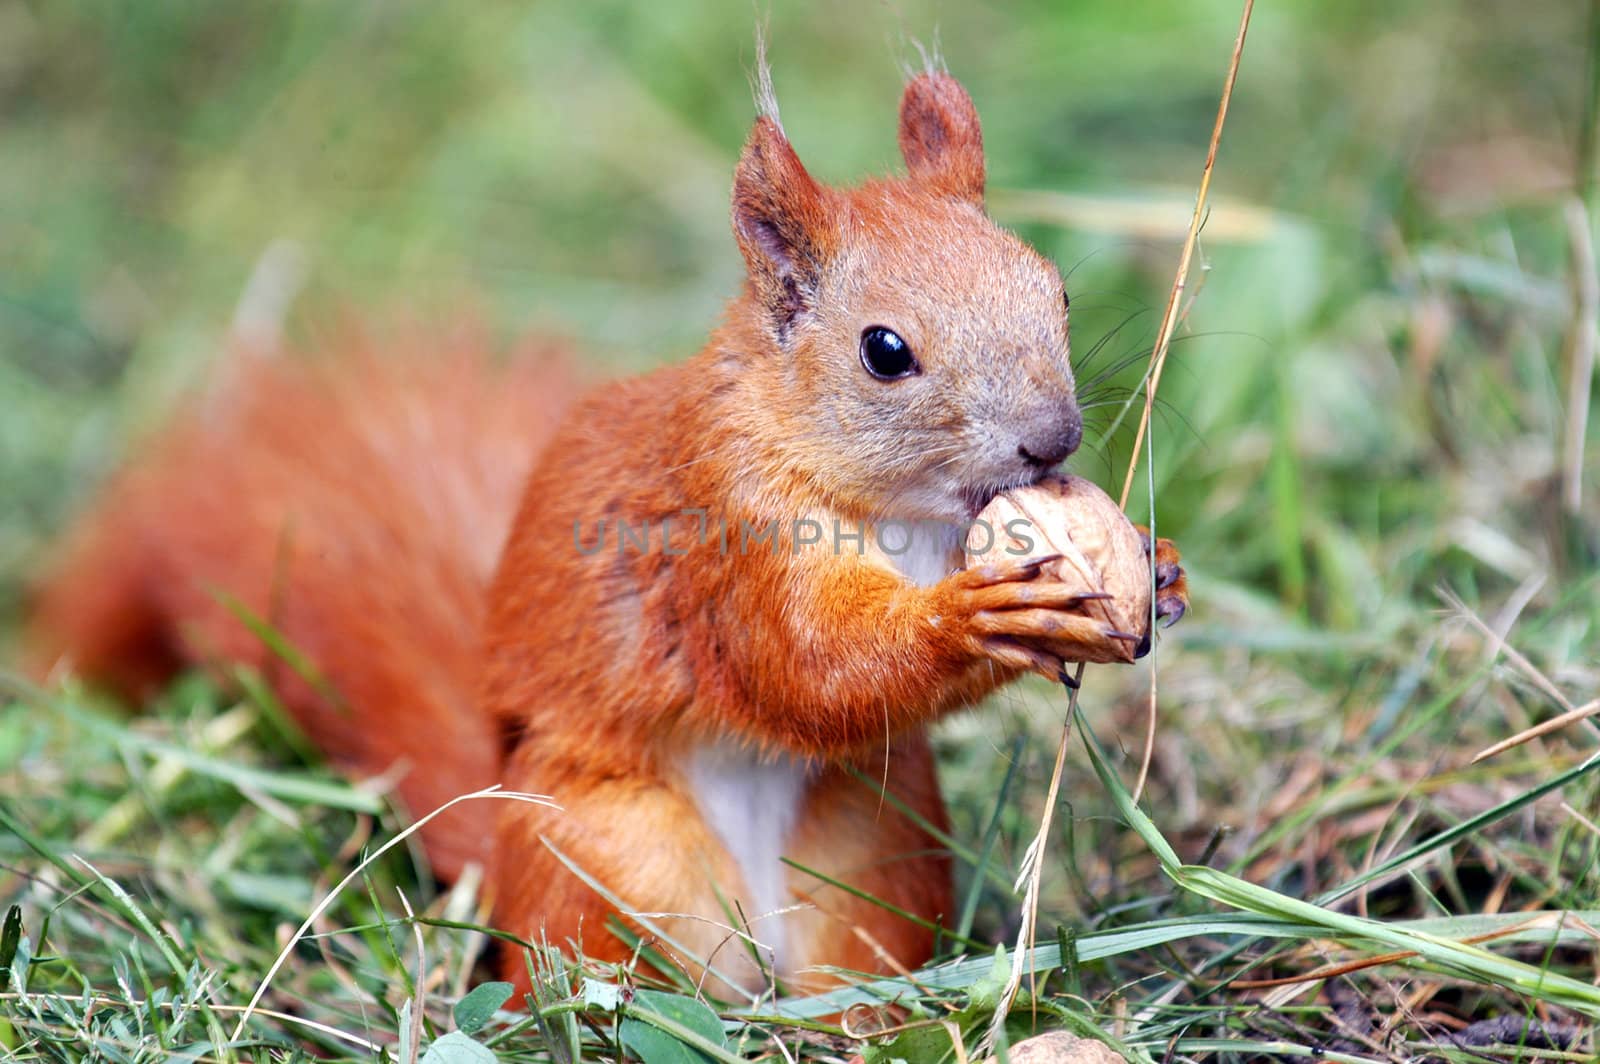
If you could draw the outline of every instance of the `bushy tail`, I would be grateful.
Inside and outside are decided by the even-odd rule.
[[[481,334],[468,329],[447,339],[390,339],[348,329],[314,361],[243,356],[230,363],[227,382],[132,461],[76,529],[39,596],[30,631],[30,653],[44,667],[66,666],[136,698],[183,666],[243,663],[268,678],[298,723],[335,763],[358,775],[399,773],[398,798],[417,816],[500,777],[500,735],[474,706],[485,590],[518,503],[522,480],[574,390],[567,363],[551,350],[527,349],[503,366],[494,365]],[[467,803],[424,828],[424,843],[437,870],[447,878],[486,852],[493,816],[488,803]]]

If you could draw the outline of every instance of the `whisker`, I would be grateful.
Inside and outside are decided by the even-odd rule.
[[[1095,341],[1084,355],[1076,360],[1079,373],[1096,369],[1095,360],[1111,341],[1115,339],[1128,325],[1149,312],[1145,310],[1139,310],[1125,316],[1123,320]]]

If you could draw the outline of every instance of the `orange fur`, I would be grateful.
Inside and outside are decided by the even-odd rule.
[[[509,525],[518,488],[572,387],[547,358],[503,370],[492,368],[477,330],[455,336],[390,342],[350,333],[328,345],[338,355],[317,362],[243,355],[225,389],[190,412],[127,467],[67,547],[37,604],[31,632],[32,657],[46,667],[57,659],[136,698],[184,664],[243,663],[262,672],[309,737],[340,766],[363,776],[404,768],[398,798],[415,815],[499,778],[499,737],[472,707],[485,587]],[[440,873],[453,877],[467,860],[485,861],[493,813],[471,802],[425,828],[427,850]],[[238,615],[239,607],[275,628],[319,669],[326,684],[311,684],[266,647]]]
[[[928,928],[778,862],[778,856],[871,893],[927,923],[952,916],[946,861],[925,827],[945,824],[923,725],[982,697],[1027,669],[1055,670],[1072,639],[1095,638],[1069,593],[1028,562],[961,571],[954,542],[904,558],[876,536],[897,521],[965,522],[997,491],[1035,481],[1077,445],[1079,426],[1060,277],[1052,265],[984,215],[982,141],[971,99],[948,75],[922,74],[902,100],[900,141],[911,175],[839,190],[812,180],[773,117],[758,118],[734,176],[733,229],[747,265],[747,284],[702,353],[687,362],[599,387],[546,433],[566,390],[531,370],[494,371],[473,354],[381,365],[364,350],[317,369],[253,362],[223,397],[236,405],[191,418],[127,472],[69,552],[38,614],[40,642],[84,670],[139,690],[182,661],[243,661],[269,671],[296,716],[336,761],[364,774],[410,762],[398,794],[413,812],[492,781],[556,796],[561,811],[508,802],[467,808],[427,833],[426,844],[445,875],[486,857],[497,924],[524,938],[582,942],[587,956],[625,960],[630,951],[606,926],[615,917],[665,933],[664,950],[709,957],[716,977],[747,988],[763,978],[755,956],[729,930],[746,928],[790,985],[818,985],[810,966],[916,967],[930,956]],[[218,588],[278,626],[325,674],[341,705],[279,666],[213,594]],[[873,329],[891,329],[915,356],[912,370],[880,373],[862,347]],[[794,521],[863,538],[806,546]],[[621,911],[566,868],[572,862],[619,900]],[[621,544],[619,521],[648,537],[644,550]],[[502,975],[523,982],[523,958],[507,951]],[[873,779],[915,814],[909,817],[858,776]],[[1179,581],[1175,552],[1163,542],[1160,557]]]

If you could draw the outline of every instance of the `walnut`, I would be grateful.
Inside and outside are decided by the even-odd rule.
[[[1127,1059],[1105,1043],[1094,1039],[1081,1037],[1065,1031],[1055,1031],[1025,1039],[1012,1045],[1007,1055],[1011,1064],[1127,1064]],[[983,1064],[995,1064],[996,1058],[986,1058]]]
[[[982,511],[966,537],[966,563],[969,567],[986,562],[1059,554],[1061,558],[1045,567],[1045,572],[1083,593],[1105,593],[1112,598],[1085,602],[1077,609],[1117,632],[1140,634],[1149,630],[1152,588],[1150,563],[1143,537],[1113,500],[1095,484],[1081,477],[1062,475],[1000,494]],[[1133,662],[1137,646],[1130,640],[1107,638],[1102,648],[1088,647],[1080,660],[1096,662]]]

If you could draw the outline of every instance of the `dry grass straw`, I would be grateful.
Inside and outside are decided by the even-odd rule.
[[[1244,0],[1239,26],[1230,59],[1187,234],[1181,249],[1178,266],[1152,352],[1150,367],[1145,380],[1145,400],[1118,505],[1125,509],[1150,425],[1155,399],[1174,332],[1186,309],[1184,296],[1188,288],[1188,278],[1204,219],[1209,188],[1253,9],[1253,0]],[[989,1055],[1002,1037],[1004,1022],[1020,990],[1023,971],[1033,972],[1033,966],[1024,962],[1024,955],[1034,949],[1038,905],[1044,866],[1043,855],[1046,847],[1077,706],[1077,694],[1084,667],[1080,663],[1075,679],[1069,686],[1069,709],[1057,750],[1046,801],[1038,830],[1024,855],[1016,886],[1024,893],[1022,917],[1008,981],[999,1001],[992,1025],[978,1048],[979,1055]],[[1157,687],[1152,667],[1148,721],[1140,773],[1133,795],[1136,803],[1144,787],[1154,747]],[[1155,629],[1155,601],[1152,597],[1151,631]],[[1154,531],[1154,502],[1152,498],[1152,535]]]
[[[1600,160],[1600,141],[1596,135],[1596,123],[1600,118],[1600,53],[1595,46],[1600,39],[1600,2],[1592,0],[1589,6],[1588,92],[1584,104],[1577,161],[1576,186],[1578,193],[1566,203],[1565,217],[1570,249],[1570,278],[1572,314],[1564,348],[1569,374],[1562,465],[1562,502],[1574,519],[1580,514],[1583,461],[1590,405],[1588,399],[1595,371],[1597,347],[1600,343],[1600,279],[1592,236],[1597,164]]]
[[[1600,699],[1595,699],[1581,705],[1575,705],[1545,673],[1537,668],[1526,656],[1506,642],[1500,634],[1492,629],[1452,591],[1441,589],[1438,594],[1452,610],[1452,615],[1465,622],[1483,636],[1488,644],[1489,658],[1496,658],[1503,654],[1526,679],[1563,710],[1560,714],[1493,744],[1474,755],[1470,763],[1476,764],[1528,742],[1600,714]]]
[[[1581,488],[1588,417],[1590,386],[1595,374],[1597,341],[1600,330],[1600,280],[1591,233],[1590,209],[1581,198],[1574,197],[1566,202],[1565,217],[1570,244],[1571,280],[1573,308],[1569,332],[1565,343],[1569,374],[1566,419],[1562,465],[1563,505],[1575,518],[1581,511]]]

